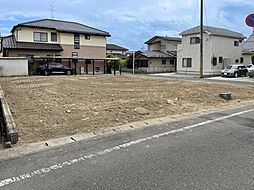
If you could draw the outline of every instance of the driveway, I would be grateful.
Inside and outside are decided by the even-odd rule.
[[[125,133],[96,138],[88,141],[78,142],[58,148],[0,162],[1,173],[0,180],[0,188],[11,190],[21,190],[34,189],[38,190],[65,189],[149,189],[211,189],[253,189],[254,183],[254,169],[253,160],[254,154],[253,150],[254,142],[254,111],[253,106],[246,106],[241,108],[224,110],[198,116],[193,115],[186,119],[162,125],[157,125]]]

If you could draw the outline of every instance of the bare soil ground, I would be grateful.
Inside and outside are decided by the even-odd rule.
[[[102,75],[98,76],[63,76],[37,77],[1,78],[0,81],[18,129],[20,137],[19,140],[19,145],[82,133],[89,132],[132,122],[168,116],[178,115],[206,109],[224,106],[246,101],[254,100],[254,87],[248,86],[195,82],[181,81],[131,76],[117,76]],[[232,101],[226,101],[218,97],[218,93],[231,92],[233,97]],[[175,97],[180,97],[180,101],[175,101]]]

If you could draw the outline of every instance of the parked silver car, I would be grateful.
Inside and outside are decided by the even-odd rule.
[[[239,76],[247,76],[248,71],[246,67],[243,65],[232,65],[227,67],[225,67],[227,68],[221,71],[221,76],[224,77],[224,76],[227,77],[233,77],[237,78]]]

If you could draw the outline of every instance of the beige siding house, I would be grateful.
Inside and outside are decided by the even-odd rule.
[[[106,38],[111,35],[107,32],[84,25],[79,23],[59,20],[49,19],[42,19],[19,24],[13,27],[12,32],[11,30],[12,35],[4,38],[2,42],[2,52],[4,57],[21,57],[44,56],[75,57],[98,58],[106,58]],[[98,61],[95,64],[96,69],[100,71],[103,67],[104,62]],[[91,65],[89,65],[89,69],[91,72]]]
[[[243,42],[246,37],[240,33],[232,31],[225,29],[205,26],[204,29],[204,70],[203,68],[204,75],[218,75],[222,69],[231,64],[242,64],[246,63],[242,54],[243,46]],[[177,73],[186,74],[200,74],[200,37],[199,33],[201,27],[197,26],[181,33],[182,37],[182,44],[178,46],[177,57]]]
[[[136,52],[135,56],[136,64],[137,69],[139,69],[145,72],[151,73],[158,72],[172,72],[176,71],[176,63],[177,45],[181,43],[181,38],[177,38],[164,36],[156,36],[144,43],[148,45],[148,50],[146,51],[141,50]]]

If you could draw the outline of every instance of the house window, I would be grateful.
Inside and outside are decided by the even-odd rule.
[[[198,37],[191,37],[190,40],[190,44],[196,44],[200,43],[200,38]]]
[[[176,52],[177,48],[177,45],[173,45],[173,48]]]
[[[165,50],[166,49],[166,45],[161,45],[160,48],[161,50]]]
[[[162,60],[162,65],[166,65],[166,60]]]
[[[51,41],[53,42],[57,42],[57,33],[53,32],[51,32]]]
[[[240,59],[240,63],[243,63],[244,62],[244,58],[242,56]]]
[[[86,40],[90,40],[90,35],[89,34],[85,34],[85,38]]]
[[[100,70],[100,67],[96,67],[95,70],[98,71]]]
[[[148,67],[148,60],[137,60],[137,66],[140,67]]]
[[[239,45],[239,41],[234,41],[234,46],[238,47]]]
[[[78,34],[74,34],[74,49],[80,49],[80,35]]]
[[[239,63],[239,59],[237,59],[236,58],[235,63]]]
[[[170,65],[174,65],[174,60],[172,58],[170,61]]]
[[[213,67],[214,66],[218,65],[217,64],[217,57],[213,57],[212,60]]]
[[[182,67],[192,67],[192,58],[183,58],[182,65]]]
[[[72,52],[72,57],[78,57],[78,52]]]
[[[219,57],[219,63],[223,63],[223,57]]]
[[[34,32],[34,41],[43,42],[48,42],[48,33],[44,32]]]

